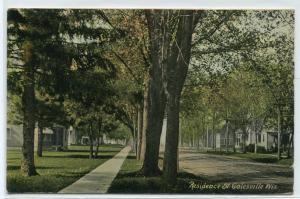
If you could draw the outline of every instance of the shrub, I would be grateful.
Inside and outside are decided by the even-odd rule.
[[[246,151],[249,152],[253,153],[255,150],[255,145],[254,144],[250,144],[246,146]]]
[[[265,148],[266,147],[261,146],[257,146],[257,153],[266,153],[267,152]]]

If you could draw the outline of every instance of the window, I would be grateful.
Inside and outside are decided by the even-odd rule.
[[[258,142],[261,142],[261,134],[258,134]]]
[[[240,146],[241,143],[241,139],[242,135],[241,134],[237,134],[236,141],[236,145],[239,146]]]
[[[226,145],[226,139],[224,138],[219,139],[221,140],[221,145]]]

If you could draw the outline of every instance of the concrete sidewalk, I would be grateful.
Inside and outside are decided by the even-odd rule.
[[[124,148],[116,155],[111,159],[105,162],[92,171],[81,178],[72,184],[58,192],[59,193],[106,193],[112,182],[118,173],[131,148],[130,146],[127,146]]]

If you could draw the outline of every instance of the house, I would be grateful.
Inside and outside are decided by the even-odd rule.
[[[231,151],[234,147],[236,151],[242,151],[243,147],[244,135],[245,137],[245,143],[246,147],[252,145],[253,145],[253,148],[256,142],[257,146],[257,147],[261,147],[259,148],[266,151],[271,151],[275,149],[277,145],[277,131],[272,131],[268,129],[263,129],[259,132],[254,132],[251,128],[247,128],[247,132],[245,135],[241,129],[238,129],[234,131],[229,131],[228,139],[229,137],[228,147]],[[216,133],[216,149],[221,150],[227,149],[226,148],[226,132],[224,128],[223,128]]]
[[[7,146],[10,147],[22,147],[23,141],[23,132],[22,134],[23,129],[22,125],[10,125],[8,124],[6,129],[7,131]]]
[[[67,129],[64,128],[64,127],[57,125],[52,128],[53,129],[45,128],[46,129],[42,131],[45,131],[44,136],[45,134],[43,141],[43,145],[46,147],[53,147],[56,149],[63,148],[67,148],[68,144],[68,134]],[[37,147],[38,143],[37,144],[38,138],[38,130],[36,127],[35,132],[35,147]]]
[[[74,143],[74,138],[76,141],[75,132],[73,128],[66,129],[62,126],[57,125],[50,129],[48,128],[43,129],[43,146],[46,147],[62,147],[66,148],[70,144]],[[23,143],[23,126],[21,125],[14,125],[8,124],[7,127],[7,147],[22,147]],[[37,150],[38,140],[38,128],[36,127],[34,131],[34,149]]]
[[[100,144],[116,144],[125,145],[127,144],[127,140],[125,139],[113,139],[109,138],[106,134],[102,134],[102,137],[100,137]],[[89,143],[89,136],[82,136],[80,142],[80,144],[85,145],[89,145],[90,141]],[[96,141],[94,141],[94,145],[96,145]]]
[[[238,144],[240,144],[240,139],[241,141],[240,137],[239,140],[238,138],[236,143],[234,140],[234,135],[230,133],[226,137],[225,129],[222,129],[216,132],[216,149],[226,149],[226,143],[229,149],[233,149]],[[228,142],[226,141],[229,140]]]

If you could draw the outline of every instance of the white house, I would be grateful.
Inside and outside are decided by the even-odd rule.
[[[266,129],[264,129],[261,131],[257,133],[249,128],[246,134],[244,134],[242,130],[240,129],[239,129],[234,132],[229,132],[229,139],[228,146],[231,150],[234,146],[236,150],[242,150],[243,146],[243,141],[245,135],[245,143],[246,146],[253,145],[257,144],[257,147],[261,147],[265,149],[264,150],[268,151],[272,150],[276,147],[277,143],[277,132]],[[227,139],[225,135],[226,134],[224,129],[223,129],[216,133],[216,149],[217,149],[221,150],[226,148],[226,141]]]
[[[66,147],[71,144],[74,143],[74,137],[73,132],[75,135],[75,131],[72,130],[70,131],[61,126],[57,125],[51,129],[47,128],[43,129],[43,146],[46,147]],[[14,125],[8,124],[7,127],[7,147],[22,147],[23,143],[23,125]],[[37,149],[38,137],[38,128],[36,127],[34,131],[34,145],[35,150]]]

